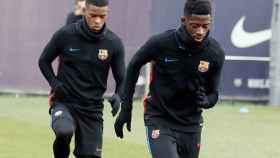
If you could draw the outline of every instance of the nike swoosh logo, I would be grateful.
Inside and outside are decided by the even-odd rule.
[[[174,62],[178,61],[178,59],[170,59],[167,57],[165,57],[164,61],[167,63]]]
[[[244,22],[246,18],[245,16],[242,16],[238,22],[237,22],[232,31],[231,36],[231,40],[233,45],[238,48],[247,48],[255,46],[266,41],[271,39],[272,33],[271,29],[268,29],[255,32],[247,32],[244,28]]]
[[[72,52],[80,51],[80,49],[70,48],[69,51]]]

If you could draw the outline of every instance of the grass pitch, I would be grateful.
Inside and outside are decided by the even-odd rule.
[[[205,122],[202,135],[202,149],[200,154],[200,158],[248,158],[252,157],[257,158],[280,158],[280,152],[279,148],[280,144],[280,108],[264,106],[255,106],[251,104],[243,103],[220,103],[214,108],[204,112],[204,118]],[[0,123],[1,127],[0,132],[0,158],[52,158],[52,143],[54,136],[49,126],[49,117],[46,97],[30,97],[0,96]],[[113,128],[114,118],[112,118],[110,111],[110,106],[106,102],[104,114],[104,139],[103,158],[149,158],[150,156],[147,150],[145,132],[143,124],[143,110],[140,102],[136,101],[134,105],[132,128],[132,133],[125,133],[125,139],[121,140],[115,137]],[[239,112],[241,107],[246,107],[249,111],[244,113]],[[70,158],[75,158],[72,154]]]

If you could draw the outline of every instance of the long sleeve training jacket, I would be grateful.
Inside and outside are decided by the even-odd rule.
[[[61,82],[67,91],[67,95],[56,101],[75,102],[89,106],[88,105],[96,104],[101,105],[103,100],[103,95],[106,89],[109,70],[111,67],[116,84],[116,92],[118,92],[122,81],[124,77],[125,66],[124,59],[124,48],[122,42],[118,36],[111,31],[104,24],[104,27],[100,33],[95,33],[91,31],[84,18],[76,23],[71,24],[63,27],[55,33],[41,54],[39,61],[39,65],[40,69],[52,88],[53,83],[58,81]],[[59,57],[59,64],[56,76],[51,65],[56,57]]]
[[[201,115],[202,110],[195,102],[197,98],[195,93],[200,86],[204,87],[210,104],[207,108],[213,107],[216,103],[218,99],[218,87],[222,68],[224,61],[224,52],[219,45],[216,40],[208,36],[203,42],[199,44],[194,41],[184,27],[184,25],[175,30],[170,30],[161,34],[152,37],[140,48],[132,59],[128,66],[123,92],[121,98],[126,102],[131,103],[135,87],[135,84],[139,75],[140,68],[148,62],[152,62],[151,82],[150,83],[149,94],[144,102],[145,106],[145,125],[164,126],[183,131],[192,132],[200,130],[202,125],[203,120]]]

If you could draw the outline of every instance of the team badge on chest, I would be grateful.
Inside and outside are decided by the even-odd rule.
[[[98,59],[103,61],[107,59],[109,57],[108,50],[106,49],[99,49],[98,55]]]
[[[199,71],[203,73],[208,71],[209,69],[209,65],[211,64],[207,61],[205,61],[201,60],[198,67],[198,71]]]
[[[151,135],[152,139],[156,139],[159,138],[160,134],[160,130],[159,129],[155,129],[153,130]]]

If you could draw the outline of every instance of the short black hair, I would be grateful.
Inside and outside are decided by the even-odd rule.
[[[195,14],[196,15],[211,15],[212,13],[212,9],[211,0],[187,0],[184,7],[184,15],[187,16]]]
[[[86,4],[89,4],[94,5],[100,7],[107,6],[109,4],[108,0],[86,0]]]

